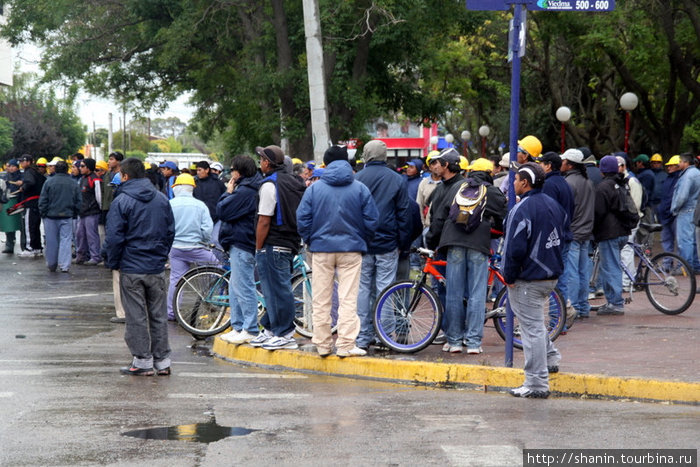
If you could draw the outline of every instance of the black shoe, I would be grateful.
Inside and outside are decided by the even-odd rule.
[[[110,322],[113,323],[119,323],[117,324],[125,323],[125,318],[121,318],[115,316],[110,318]]]
[[[548,373],[552,374],[553,373],[558,373],[559,371],[559,366],[557,365],[547,366],[548,372]]]
[[[601,307],[597,310],[597,315],[624,315],[624,308],[620,307],[616,307],[612,305],[608,304],[606,304]]]
[[[14,248],[11,249],[7,248],[2,251],[3,254],[13,254],[14,252]]]
[[[56,272],[57,268],[57,266],[48,266],[48,270],[51,272]]]
[[[523,386],[509,390],[509,393],[515,397],[524,398],[539,398],[546,399],[550,395],[550,391],[534,391]]]
[[[171,368],[169,367],[166,368],[157,370],[156,373],[159,376],[167,376],[171,375]]]
[[[154,369],[152,368],[142,369],[144,368],[138,368],[131,366],[125,367],[120,368],[120,373],[125,375],[144,376],[154,376]]]

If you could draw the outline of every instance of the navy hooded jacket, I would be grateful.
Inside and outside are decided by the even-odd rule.
[[[129,179],[120,185],[119,195],[113,201],[107,215],[105,245],[106,259],[105,263],[106,267],[130,274],[158,274],[163,272],[175,235],[175,230],[173,212],[165,195],[157,191],[148,178]]]
[[[372,195],[366,186],[355,180],[350,164],[346,161],[334,161],[327,166],[320,180],[307,188],[297,210],[297,230],[311,252],[367,252],[367,245],[373,236],[378,224],[378,212]]]
[[[403,251],[410,247],[412,229],[406,182],[402,176],[388,168],[386,162],[374,160],[367,164],[354,178],[367,186],[373,197],[379,214],[379,223],[374,237],[368,247],[368,253],[374,255],[392,252],[398,248]]]
[[[254,254],[255,250],[255,223],[259,199],[258,192],[263,179],[260,173],[256,172],[254,176],[239,179],[232,194],[224,193],[219,200],[216,206],[216,215],[222,222],[218,239],[223,248],[227,250],[233,246],[244,251]]]
[[[542,192],[557,201],[563,208],[567,215],[567,219],[563,226],[563,238],[566,242],[570,242],[573,238],[570,225],[574,215],[574,208],[575,204],[574,199],[573,192],[571,188],[559,171],[551,171],[545,175],[545,180]]]

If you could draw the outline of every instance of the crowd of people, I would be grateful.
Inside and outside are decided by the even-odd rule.
[[[34,159],[29,155],[8,162],[0,180],[3,204],[0,227],[5,234],[5,254],[14,254],[19,230],[20,257],[44,256],[49,270],[68,272],[72,264],[103,265],[112,270],[117,322],[126,322],[125,339],[134,359],[122,372],[133,375],[170,375],[167,319],[173,320],[172,297],[178,281],[191,265],[218,261],[206,245],[216,241],[228,252],[231,264],[230,299],[232,331],[220,337],[231,344],[246,344],[272,351],[299,348],[294,335],[295,304],[291,286],[292,259],[303,248],[313,271],[313,341],[320,356],[365,356],[370,346],[377,345],[372,312],[375,299],[387,285],[420,269],[420,258],[410,254],[411,246],[425,245],[447,261],[445,285],[435,284],[445,311],[441,325],[446,353],[481,354],[489,257],[499,236],[503,235],[502,271],[509,290],[510,303],[519,322],[525,357],[525,383],[510,392],[516,397],[548,397],[548,374],[558,371],[561,356],[547,336],[542,307],[555,286],[566,300],[569,320],[589,318],[589,290],[592,246],[595,241],[601,254],[600,286],[607,302],[597,312],[598,316],[624,314],[622,263],[633,261],[626,249],[639,230],[640,221],[660,222],[662,249],[677,252],[699,274],[698,247],[700,243],[700,160],[687,153],[670,157],[639,155],[632,160],[623,152],[596,159],[587,148],[569,149],[562,154],[543,151],[541,141],[531,134],[519,140],[514,163],[509,155],[468,161],[453,148],[431,152],[426,159],[413,159],[399,169],[388,163],[386,143],[375,139],[365,144],[360,165],[348,156],[347,148],[333,145],[326,151],[322,167],[288,158],[278,146],[256,147],[259,168],[254,158],[244,155],[233,157],[229,181],[220,180],[223,166],[202,161],[191,170],[180,170],[174,160],[154,166],[114,151],[105,162],[74,155],[72,161]],[[259,279],[267,310],[258,324],[256,273]],[[331,310],[335,288],[338,306],[338,338],[333,342]],[[510,186],[516,204],[508,208]],[[169,285],[166,279],[166,264],[170,269]],[[39,229],[43,220],[45,241]]]

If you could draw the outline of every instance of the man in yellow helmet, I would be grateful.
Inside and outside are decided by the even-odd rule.
[[[664,169],[662,156],[657,153],[652,155],[650,162],[650,167],[655,179],[654,187],[654,191],[649,194],[649,203],[658,218],[658,209],[663,193],[663,186],[668,174]]]
[[[531,135],[529,135],[518,141],[517,156],[517,163],[523,164],[529,161],[534,161],[542,153],[542,144],[538,138]]]

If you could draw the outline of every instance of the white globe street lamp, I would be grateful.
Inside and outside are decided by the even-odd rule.
[[[482,145],[481,157],[485,157],[486,151],[486,139],[490,133],[490,128],[486,125],[484,125],[479,128],[478,132],[481,137]]]
[[[561,123],[561,153],[565,152],[565,140],[566,134],[565,127],[565,123],[569,121],[571,117],[571,110],[565,106],[560,106],[556,111],[556,117]]]
[[[638,97],[633,92],[628,92],[623,94],[620,98],[620,105],[625,112],[625,132],[624,149],[627,154],[629,147],[630,117],[631,118],[630,112],[637,108],[638,102]]]

